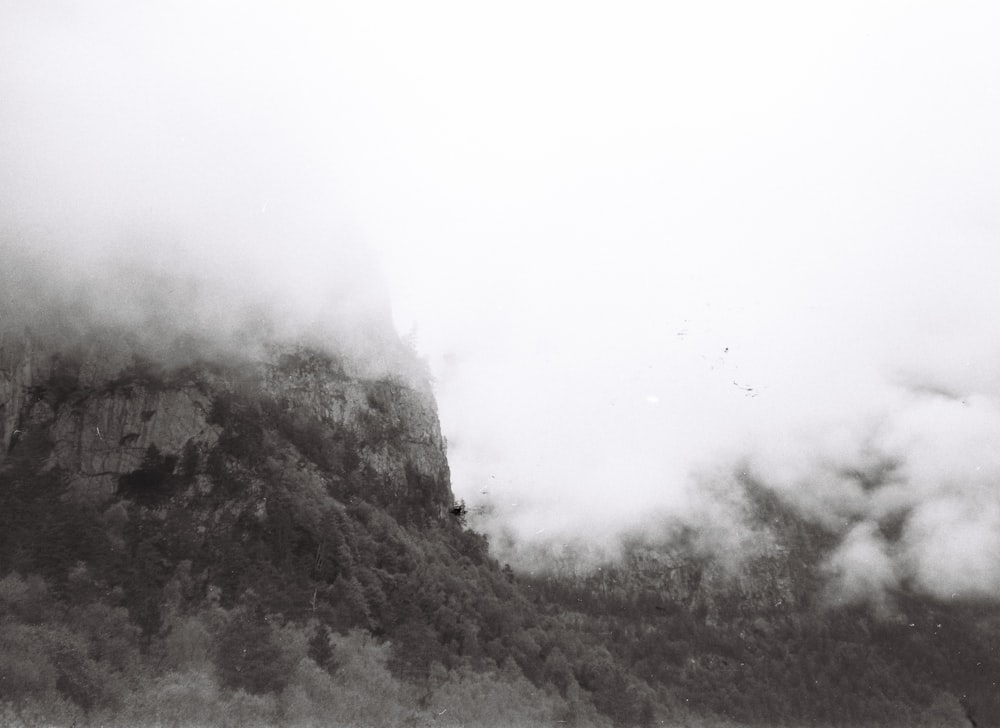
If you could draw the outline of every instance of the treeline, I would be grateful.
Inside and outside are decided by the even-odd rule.
[[[557,723],[572,709],[565,700],[532,686],[513,668],[484,673],[465,668],[446,670],[436,664],[430,679],[418,684],[401,680],[391,672],[392,647],[360,629],[335,634],[315,619],[304,622],[283,621],[263,612],[259,604],[226,609],[214,604],[186,614],[171,603],[162,629],[154,636],[145,635],[130,621],[127,609],[99,600],[69,604],[56,598],[43,578],[10,574],[0,581],[0,671],[3,700],[0,723],[6,726],[96,725],[107,726],[382,726],[541,725]],[[87,581],[78,572],[72,581]]]
[[[860,611],[806,611],[713,623],[703,611],[644,590],[604,592],[589,578],[520,577],[491,558],[485,538],[463,527],[460,508],[449,514],[433,506],[441,483],[422,482],[414,470],[408,499],[391,503],[361,464],[368,438],[384,438],[395,424],[378,388],[362,431],[342,432],[252,390],[216,392],[211,418],[222,431],[216,447],[164,454],[151,447],[137,470],[120,477],[117,494],[100,503],[79,502],[67,491],[68,476],[51,465],[52,442],[43,426],[24,434],[0,467],[0,721],[12,725],[562,726],[743,725],[963,725],[967,709],[983,715],[989,706],[989,676],[998,674],[997,631],[985,621],[991,612],[964,613],[941,605],[905,604],[906,624],[880,622]]]
[[[890,725],[967,726],[971,714],[982,727],[1000,722],[1000,694],[994,682],[1000,668],[1000,635],[995,607],[932,605],[923,600],[902,598],[895,618],[875,617],[864,608],[798,610],[721,622],[706,619],[703,611],[664,607],[662,602],[637,595],[634,599],[608,598],[585,579],[522,577],[552,618],[576,634],[565,639],[584,640],[600,634],[611,661],[659,688],[660,705],[681,704],[699,714],[723,717],[741,725],[885,726]]]
[[[53,444],[44,425],[24,432],[0,467],[0,651],[0,697],[10,721],[109,724],[120,714],[123,726],[145,721],[186,724],[188,713],[162,713],[161,705],[200,706],[196,722],[248,724],[231,716],[260,712],[265,723],[309,724],[313,704],[316,721],[360,725],[420,724],[430,714],[437,724],[495,721],[497,725],[555,723],[605,725],[589,696],[561,677],[559,688],[543,676],[545,638],[535,609],[488,553],[486,541],[420,493],[439,486],[406,471],[420,504],[396,503],[387,508],[358,455],[369,437],[384,437],[390,412],[380,398],[382,387],[369,399],[370,418],[361,432],[332,432],[329,425],[288,411],[270,397],[250,391],[218,391],[210,418],[222,429],[217,445],[206,453],[193,446],[174,456],[149,447],[138,469],[119,478],[117,493],[103,502],[80,501],[68,490],[69,475],[52,466]],[[354,663],[368,665],[373,675],[361,675],[346,668]],[[356,712],[344,714],[329,706],[352,704]],[[115,386],[147,386],[145,380]],[[358,693],[345,703],[344,689]]]

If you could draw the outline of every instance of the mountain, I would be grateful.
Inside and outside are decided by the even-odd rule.
[[[741,482],[745,521],[740,522],[739,553],[714,551],[694,526],[678,523],[660,538],[635,537],[624,540],[621,557],[592,569],[573,569],[571,556],[562,555],[562,568],[523,579],[548,609],[571,609],[574,628],[585,634],[602,634],[612,658],[651,685],[670,687],[661,702],[681,701],[699,716],[710,715],[722,725],[978,725],[1000,725],[1000,692],[997,687],[1000,647],[1000,610],[988,601],[940,601],[905,585],[890,596],[891,602],[839,601],[831,586],[831,558],[839,539],[806,519],[774,492],[749,479]]]
[[[416,356],[391,336],[361,357],[336,348],[258,340],[242,349],[208,347],[186,338],[156,342],[115,329],[96,327],[79,337],[8,333],[0,343],[0,714],[9,725],[580,725],[994,725],[1000,634],[996,608],[986,603],[941,604],[902,589],[886,613],[858,604],[833,605],[825,592],[828,556],[836,540],[759,482],[740,481],[738,549],[713,547],[710,524],[664,523],[660,534],[623,537],[621,559],[582,568],[568,555],[561,563],[542,554],[534,571],[516,572],[492,558],[486,538],[467,528],[464,503],[455,503],[431,386]]]
[[[375,379],[348,372],[350,362],[305,347],[271,346],[261,359],[226,363],[193,361],[167,366],[131,350],[127,342],[100,339],[67,351],[42,349],[27,335],[18,345],[4,348],[0,383],[0,443],[10,455],[23,437],[44,439],[52,446],[50,465],[63,473],[72,498],[96,505],[116,494],[151,502],[174,495],[187,503],[225,477],[245,477],[250,493],[263,487],[253,479],[267,457],[274,459],[264,470],[280,468],[285,475],[320,480],[334,493],[343,495],[363,481],[369,500],[398,510],[411,505],[406,514],[440,518],[451,502],[447,460],[430,389],[408,379],[386,375]],[[152,473],[163,471],[164,476],[154,488]]]

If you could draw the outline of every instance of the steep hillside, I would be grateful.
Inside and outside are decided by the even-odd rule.
[[[612,658],[659,691],[659,704],[682,705],[721,724],[854,726],[915,725],[1000,725],[1000,630],[1000,610],[990,602],[935,600],[905,586],[891,594],[891,603],[839,602],[828,586],[832,575],[829,558],[838,542],[836,536],[804,518],[765,486],[747,479],[742,482],[743,519],[730,524],[741,531],[739,552],[713,550],[695,528],[681,523],[666,527],[662,538],[626,538],[621,558],[585,572],[543,571],[523,581],[554,616],[578,634],[601,634]]]
[[[321,468],[329,488],[350,488],[362,472],[375,500],[396,504],[416,487],[420,508],[440,516],[451,501],[446,459],[433,400],[428,390],[389,376],[376,379],[348,375],[343,360],[300,347],[270,347],[264,359],[225,364],[196,360],[173,366],[158,363],[131,349],[126,341],[103,338],[68,350],[53,350],[27,336],[0,351],[0,464],[24,436],[43,436],[52,446],[50,465],[65,474],[76,498],[98,504],[128,486],[121,479],[142,469],[154,452],[168,462],[181,463],[196,490],[211,490],[204,468],[211,456],[231,455],[229,465],[248,455],[253,466],[270,444],[277,458],[291,458],[290,445],[305,457],[296,466]],[[276,430],[277,440],[264,442],[268,430]]]
[[[541,692],[538,669],[528,681],[524,666],[537,667],[540,647],[526,632],[537,627],[537,615],[506,572],[487,555],[485,539],[463,528],[462,508],[453,503],[445,449],[428,383],[411,374],[371,376],[371,366],[315,348],[267,345],[249,357],[151,359],[132,339],[101,330],[82,344],[61,348],[28,335],[5,343],[0,359],[3,458],[0,462],[0,694],[11,722],[158,724],[245,724],[247,700],[265,725],[428,723],[439,700],[454,701],[447,719],[464,723],[481,710],[490,720],[552,722],[560,715],[590,716],[595,725],[603,722],[585,695]],[[201,717],[191,718],[185,704],[201,705]]]
[[[465,527],[464,505],[454,503],[443,442],[429,385],[413,365],[397,376],[316,347],[265,345],[244,356],[192,356],[190,347],[156,358],[129,336],[102,331],[65,347],[27,334],[2,341],[0,366],[0,718],[11,725],[580,725],[963,725],[972,714],[980,726],[990,724],[1000,659],[996,612],[989,604],[933,604],[903,591],[891,615],[829,604],[824,597],[825,562],[833,537],[804,520],[764,486],[743,480],[737,552],[711,547],[707,524],[664,524],[662,535],[626,538],[620,560],[596,568],[516,574],[490,557],[486,539]]]

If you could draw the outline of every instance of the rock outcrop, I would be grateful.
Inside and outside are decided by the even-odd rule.
[[[433,397],[427,382],[391,375],[367,376],[351,369],[350,362],[332,354],[304,347],[270,346],[251,357],[221,362],[191,359],[167,364],[149,359],[126,339],[104,331],[87,341],[64,350],[26,335],[0,342],[0,465],[26,432],[44,433],[51,445],[47,466],[61,470],[74,496],[99,504],[118,492],[122,478],[141,469],[151,452],[176,468],[186,458],[196,458],[200,474],[213,453],[237,442],[256,448],[265,440],[285,456],[307,462],[325,478],[332,492],[349,479],[381,500],[418,504],[443,516],[452,501],[446,456]]]

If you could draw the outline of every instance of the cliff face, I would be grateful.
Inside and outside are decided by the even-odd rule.
[[[45,466],[60,470],[73,496],[98,505],[122,491],[124,479],[148,466],[151,453],[169,466],[168,477],[183,465],[202,491],[216,486],[208,472],[209,461],[218,469],[248,471],[242,450],[268,451],[318,474],[332,495],[347,486],[365,490],[369,499],[419,506],[437,518],[452,504],[448,467],[432,394],[422,383],[386,376],[372,378],[352,371],[336,356],[300,347],[269,347],[260,357],[227,363],[195,361],[166,365],[149,360],[121,339],[103,335],[65,352],[26,336],[0,346],[0,466],[26,434],[43,435],[52,447]],[[242,472],[248,482],[254,480],[250,472]]]
[[[682,606],[692,612],[703,614],[706,624],[719,625],[766,615],[777,616],[790,613],[799,605],[804,585],[797,582],[791,573],[788,551],[767,535],[759,533],[756,553],[734,564],[722,559],[699,555],[681,547],[670,550],[648,546],[629,549],[620,566],[603,569],[600,576],[600,589],[620,599],[630,599],[645,592],[664,602]]]
[[[424,381],[386,376],[367,376],[342,358],[304,347],[270,346],[254,357],[224,363],[187,360],[167,366],[143,357],[127,339],[105,333],[64,351],[25,336],[0,346],[0,466],[25,435],[42,433],[51,445],[46,467],[58,469],[71,495],[103,509],[116,497],[157,506],[167,497],[189,504],[196,495],[226,494],[231,510],[254,512],[265,518],[267,483],[290,480],[292,489],[344,503],[355,497],[385,508],[402,521],[444,518],[453,501],[445,449],[432,394]],[[582,577],[594,594],[615,603],[646,599],[680,606],[714,624],[789,614],[814,602],[821,587],[820,565],[826,546],[822,535],[797,518],[765,490],[749,484],[736,516],[742,527],[725,547],[707,547],[704,534],[690,532],[655,544],[641,539],[625,548],[622,559]]]
[[[610,604],[656,605],[656,609],[684,609],[708,625],[717,626],[752,623],[761,619],[784,620],[820,604],[825,577],[823,564],[836,539],[797,515],[766,489],[753,482],[742,483],[743,492],[734,498],[724,533],[711,524],[665,524],[660,538],[642,537],[627,539],[622,545],[621,559],[607,564],[583,577],[587,589]]]
[[[126,337],[106,335],[62,347],[27,336],[0,342],[0,607],[0,656],[0,705],[26,694],[60,694],[84,707],[116,706],[114,689],[92,695],[79,687],[133,684],[136,663],[152,674],[199,666],[198,685],[217,679],[228,689],[283,696],[290,680],[304,680],[283,657],[336,673],[340,651],[331,660],[329,632],[360,629],[389,642],[393,673],[434,693],[446,678],[482,691],[475,674],[512,676],[533,690],[525,700],[533,705],[542,694],[569,701],[547,724],[592,714],[595,725],[653,725],[657,715],[685,723],[696,712],[757,724],[842,724],[841,703],[876,726],[900,708],[898,724],[915,726],[936,695],[951,717],[961,693],[978,716],[995,705],[996,629],[978,612],[908,601],[906,624],[881,623],[857,609],[840,612],[822,606],[823,566],[832,538],[800,518],[769,491],[748,481],[734,503],[729,533],[707,523],[671,529],[657,541],[638,536],[615,563],[581,574],[532,577],[503,570],[488,555],[486,541],[447,514],[452,501],[445,450],[431,393],[420,379],[386,376],[310,347],[272,346],[240,358],[153,357]],[[37,627],[38,613],[49,622],[40,634],[63,635],[40,645],[15,638]],[[936,630],[954,623],[944,648]],[[955,724],[935,717],[927,725]]]

